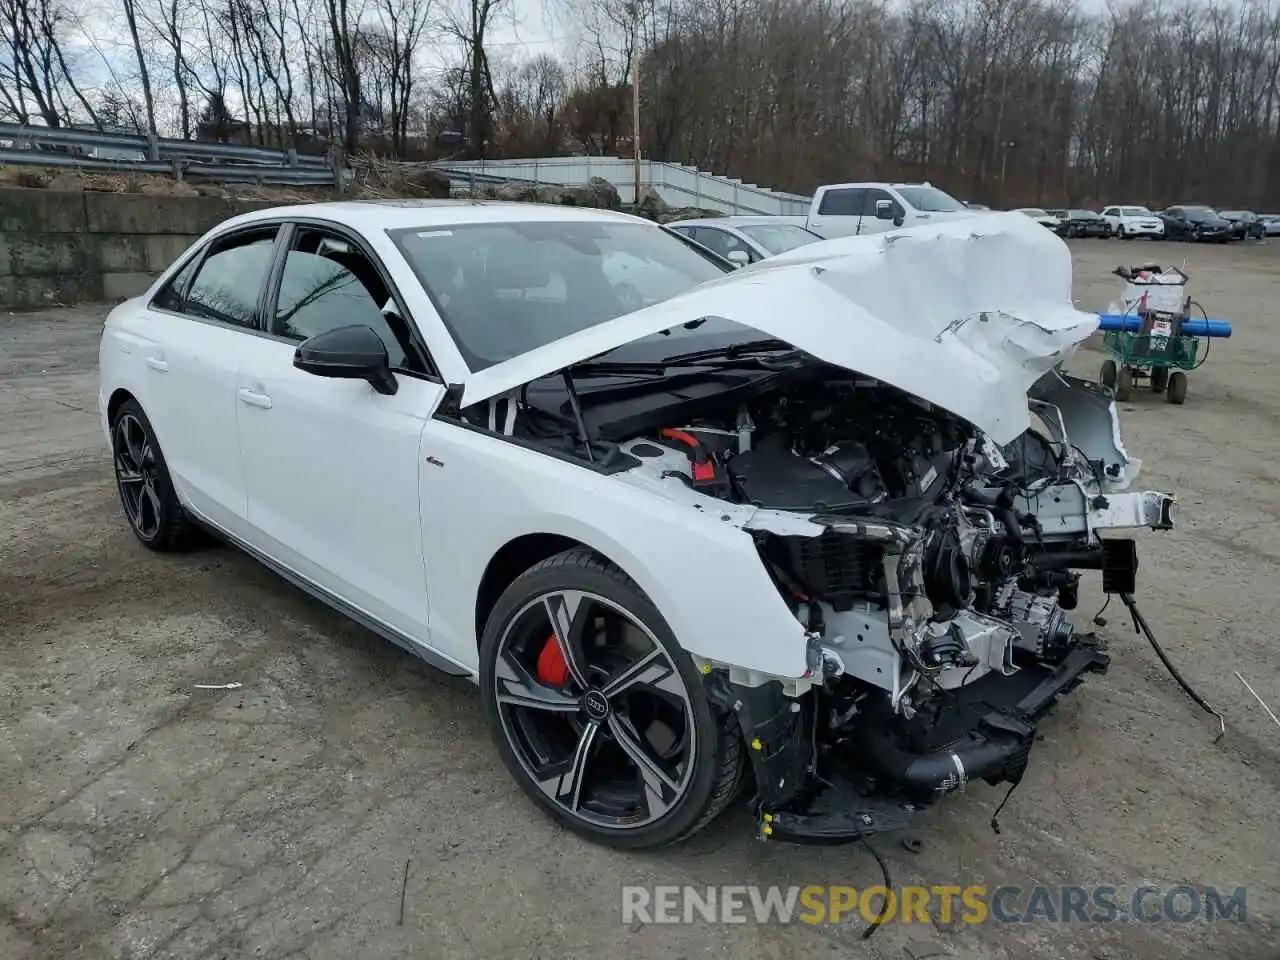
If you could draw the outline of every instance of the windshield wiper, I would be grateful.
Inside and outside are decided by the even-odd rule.
[[[753,366],[769,369],[778,364],[786,364],[802,355],[802,351],[779,339],[767,339],[672,355],[658,361],[587,360],[570,367],[575,376],[624,376],[659,377],[674,369],[697,367],[710,371]]]

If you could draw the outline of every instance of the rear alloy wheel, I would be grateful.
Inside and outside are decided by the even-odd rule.
[[[574,549],[540,562],[514,581],[497,602],[480,643],[481,692],[492,733],[502,759],[523,790],[567,828],[605,845],[633,849],[660,846],[683,840],[713,820],[737,794],[746,764],[741,735],[733,719],[719,714],[707,700],[699,674],[652,603],[619,569],[586,549]]]
[[[161,551],[176,550],[185,544],[190,530],[190,522],[175,493],[166,464],[150,423],[137,402],[131,399],[122,404],[111,420],[111,431],[115,476],[124,513],[137,539],[150,549]]]

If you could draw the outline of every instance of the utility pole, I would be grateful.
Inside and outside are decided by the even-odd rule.
[[[634,7],[633,22],[632,77],[632,111],[633,133],[634,190],[633,204],[638,208],[641,190],[641,161],[639,96],[640,92],[639,73],[640,57],[639,53],[640,37],[640,3],[636,0]]]

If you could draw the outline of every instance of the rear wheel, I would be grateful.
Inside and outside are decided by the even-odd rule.
[[[1173,404],[1180,405],[1184,403],[1187,395],[1188,381],[1186,374],[1181,371],[1175,371],[1169,377],[1166,396],[1168,401]]]
[[[1169,374],[1169,368],[1159,367],[1151,369],[1150,382],[1150,387],[1152,391],[1158,393],[1164,391],[1168,382]]]
[[[1103,362],[1100,373],[1100,382],[1108,388],[1114,390],[1117,382],[1117,367],[1114,360],[1109,359]]]
[[[164,458],[149,421],[138,403],[131,399],[124,402],[110,420],[115,477],[124,513],[137,539],[150,549],[161,551],[177,550],[187,544],[191,530],[191,523],[176,495]]]
[[[1131,399],[1133,390],[1133,374],[1131,370],[1127,368],[1121,368],[1118,372],[1116,384],[1116,399],[1122,401],[1127,401]]]
[[[660,846],[684,840],[714,819],[736,796],[746,767],[742,738],[734,718],[718,713],[707,700],[699,674],[652,603],[621,570],[586,549],[574,549],[540,562],[515,580],[503,594],[486,624],[480,646],[481,692],[491,731],[503,762],[527,794],[568,829],[609,846],[634,849]]]

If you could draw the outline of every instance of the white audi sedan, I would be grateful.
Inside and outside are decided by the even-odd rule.
[[[1106,590],[1133,593],[1134,543],[1097,532],[1172,525],[1172,496],[1129,490],[1139,467],[1120,444],[1114,404],[1105,389],[1063,375],[1057,365],[1099,322],[1071,307],[1070,256],[1061,240],[1025,217],[997,214],[821,244],[743,272],[673,231],[621,213],[525,204],[433,201],[314,204],[263,210],[230,219],[201,238],[144,293],[112,309],[102,333],[100,406],[123,510],[139,542],[156,551],[182,548],[197,525],[249,553],[293,583],[442,670],[476,680],[501,759],[529,796],[569,828],[618,847],[650,847],[686,838],[745,792],[763,837],[809,841],[847,840],[902,826],[912,812],[976,779],[1018,783],[1041,713],[1107,659],[1095,638],[1072,627],[1081,570],[1102,569]]]

